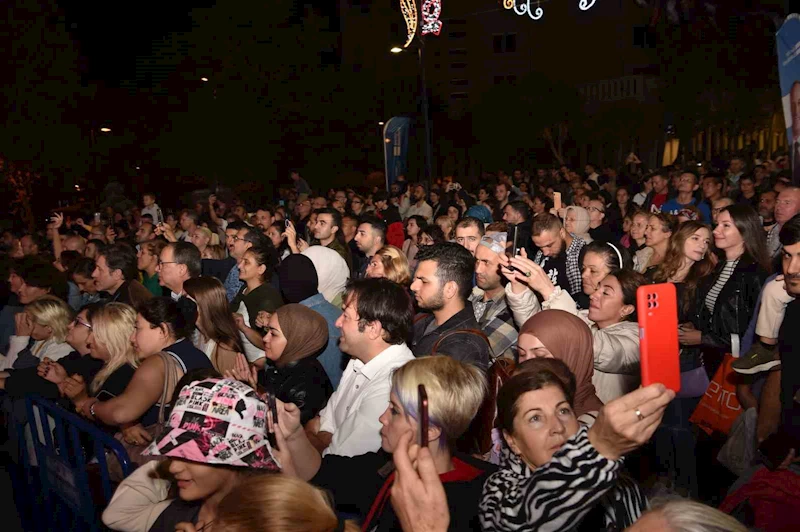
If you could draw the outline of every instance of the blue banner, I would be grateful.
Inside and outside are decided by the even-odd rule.
[[[393,117],[387,121],[384,126],[383,133],[385,164],[386,187],[387,191],[390,190],[391,184],[396,181],[397,176],[406,174],[407,170],[407,162],[410,124],[410,118],[404,117]]]
[[[779,72],[783,110],[787,132],[789,155],[791,159],[793,180],[795,184],[800,183],[800,14],[790,14],[776,34]]]

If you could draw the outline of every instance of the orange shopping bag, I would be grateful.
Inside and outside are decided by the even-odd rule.
[[[714,432],[729,433],[734,422],[742,412],[736,393],[735,373],[731,366],[734,359],[731,354],[726,354],[709,385],[703,397],[690,418],[690,421],[709,434]]]

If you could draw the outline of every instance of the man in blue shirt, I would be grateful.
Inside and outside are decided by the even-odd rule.
[[[689,206],[694,206],[700,211],[703,222],[711,223],[711,214],[707,205],[702,202],[698,202],[694,195],[699,188],[699,180],[698,175],[690,171],[686,171],[680,177],[678,187],[678,195],[664,203],[661,209],[661,212],[677,215],[683,209]]]

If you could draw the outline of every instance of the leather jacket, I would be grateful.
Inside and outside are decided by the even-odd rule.
[[[768,273],[750,257],[746,255],[742,257],[717,298],[713,314],[705,306],[705,297],[725,266],[725,261],[720,262],[713,274],[703,281],[697,291],[697,300],[695,322],[696,328],[702,332],[701,346],[706,353],[712,352],[721,360],[726,352],[738,357],[741,338],[745,333],[753,316],[759,295]],[[708,371],[713,374],[716,368],[707,367]]]
[[[300,409],[302,425],[315,417],[326,404],[333,391],[332,385],[324,369],[314,355],[295,361],[283,367],[279,368],[271,364],[266,367],[262,377],[264,387],[269,391],[273,392],[278,399],[287,403],[294,403]]]

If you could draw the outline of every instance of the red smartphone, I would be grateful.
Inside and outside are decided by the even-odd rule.
[[[420,447],[428,447],[428,429],[429,425],[428,408],[428,397],[424,385],[420,384],[418,387],[418,399],[419,443]]]
[[[642,387],[655,383],[661,383],[676,392],[680,391],[680,379],[677,302],[675,286],[671,283],[641,285],[637,291],[637,306],[640,342],[640,362]]]

